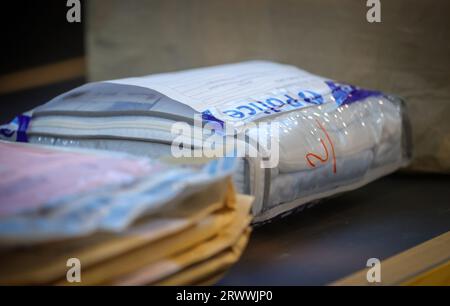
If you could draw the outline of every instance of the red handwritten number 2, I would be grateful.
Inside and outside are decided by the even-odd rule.
[[[316,167],[316,163],[311,159],[315,159],[322,163],[326,163],[329,159],[329,153],[328,148],[323,139],[321,138],[319,139],[325,152],[325,156],[324,157],[314,153],[309,153],[305,156],[307,161],[312,168]],[[326,139],[331,149],[332,160],[333,164],[333,173],[337,173],[336,164],[336,158],[335,154],[334,145],[328,133],[321,123],[316,119],[317,124],[319,128],[323,131],[326,137]]]

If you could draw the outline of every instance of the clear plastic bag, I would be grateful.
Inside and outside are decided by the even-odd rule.
[[[342,192],[354,189],[405,166],[410,161],[411,151],[410,130],[404,104],[399,98],[378,92],[338,83],[306,72],[294,67],[268,62],[245,62],[241,63],[182,72],[88,84],[60,96],[33,111],[25,136],[30,142],[57,145],[106,149],[159,158],[171,156],[171,147],[175,137],[171,132],[171,125],[181,121],[192,125],[194,114],[201,114],[204,122],[235,127],[237,132],[230,135],[237,137],[245,133],[244,142],[257,147],[256,156],[239,155],[239,162],[234,177],[238,190],[255,196],[253,211],[256,221],[264,221],[301,205]],[[276,150],[259,141],[258,136],[262,133],[275,138],[267,124],[278,127]],[[275,157],[276,163],[268,168],[262,167],[262,161]]]

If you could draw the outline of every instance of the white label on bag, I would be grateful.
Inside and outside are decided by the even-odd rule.
[[[155,90],[200,112],[213,116],[218,119],[228,122],[243,123],[272,114],[326,102],[324,95],[330,94],[330,88],[325,84],[326,79],[309,73],[292,66],[263,61],[252,61],[240,63],[188,70],[184,71],[108,81],[112,83],[138,86]]]

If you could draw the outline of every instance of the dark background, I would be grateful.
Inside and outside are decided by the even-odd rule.
[[[84,55],[84,23],[68,23],[66,19],[67,8],[65,0],[47,0],[43,1],[22,0],[18,1],[2,1],[0,12],[0,16],[2,32],[2,37],[0,63],[0,74],[4,74],[28,68]],[[82,1],[82,9],[85,8],[84,1]],[[82,16],[86,16],[83,11]]]
[[[82,23],[67,23],[66,16],[68,8],[65,0],[48,0],[42,1],[22,0],[20,1],[3,1],[0,10],[0,20],[2,31],[0,54],[0,77],[8,78],[11,73],[20,72],[73,58],[85,56],[84,26],[85,10],[84,1],[81,1],[82,13]],[[0,94],[0,104],[2,108],[0,112],[0,125],[13,119],[16,115],[29,110],[48,101],[55,96],[83,84],[86,80],[86,76],[79,76],[71,80],[58,81],[44,86],[26,88],[22,90],[7,92]],[[39,78],[39,73],[34,77]]]

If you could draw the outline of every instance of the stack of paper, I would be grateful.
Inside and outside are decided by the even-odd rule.
[[[88,285],[109,284],[126,285],[149,284],[200,284],[214,282],[240,255],[249,237],[250,209],[252,198],[235,194],[229,175],[232,171],[233,161],[228,159],[215,160],[205,165],[194,167],[171,166],[157,162],[122,155],[50,149],[45,147],[0,142],[0,172],[3,178],[0,184],[0,284],[31,284]]]

